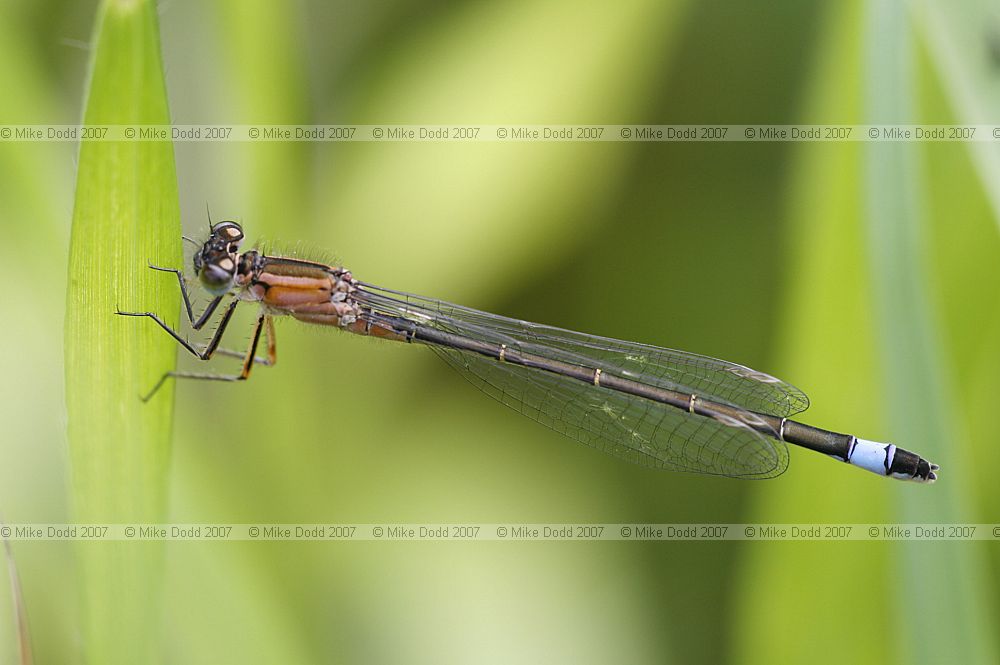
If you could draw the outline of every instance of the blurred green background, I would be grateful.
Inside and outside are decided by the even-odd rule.
[[[990,143],[357,143],[177,143],[175,150],[184,227],[192,234],[203,228],[206,202],[215,218],[239,218],[252,238],[299,240],[331,250],[362,279],[521,318],[721,357],[775,374],[806,390],[814,402],[804,421],[918,450],[943,467],[935,486],[889,482],[795,449],[786,475],[764,483],[645,471],[573,443],[483,397],[428,352],[290,324],[278,326],[279,365],[242,385],[179,384],[170,481],[169,521],[241,523],[998,522],[1000,354],[1000,154]],[[1000,123],[999,15],[984,3],[919,1],[733,3],[637,0],[616,3],[538,2],[171,2],[159,5],[163,57],[174,123],[662,123]],[[167,544],[163,620],[164,661],[173,663],[442,662],[995,662],[1000,551],[994,542],[334,543],[189,543]],[[0,143],[0,262],[5,277],[0,390],[0,514],[6,522],[64,522],[70,518],[62,353],[67,254],[77,147],[67,143]],[[76,123],[82,111],[96,2],[1,2],[0,13],[0,123]],[[70,543],[15,542],[38,663],[83,662],[78,578]],[[13,654],[9,589],[4,583],[0,630],[5,659]]]

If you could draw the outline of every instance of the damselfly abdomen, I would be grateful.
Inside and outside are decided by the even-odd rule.
[[[634,463],[665,469],[755,479],[775,477],[785,471],[789,460],[785,442],[819,452],[883,476],[926,482],[935,481],[938,467],[908,450],[806,425],[789,418],[809,407],[807,396],[795,387],[769,375],[726,361],[669,349],[605,338],[500,316],[359,281],[345,268],[252,250],[239,252],[245,234],[238,223],[227,221],[211,226],[211,234],[194,255],[194,270],[213,299],[196,319],[181,270],[151,267],[176,274],[189,319],[196,330],[202,328],[225,300],[217,330],[205,348],[197,348],[154,313],[117,312],[122,315],[151,317],[193,355],[205,361],[217,353],[235,355],[218,346],[239,302],[258,302],[260,311],[245,355],[241,374],[223,375],[168,371],[144,399],[150,398],[169,377],[235,381],[247,379],[254,364],[275,363],[273,316],[288,315],[300,321],[334,327],[356,334],[427,346],[487,395],[560,433]],[[256,357],[262,331],[267,343],[266,357]]]

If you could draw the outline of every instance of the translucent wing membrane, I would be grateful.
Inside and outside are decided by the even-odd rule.
[[[583,366],[599,368],[603,371],[661,388],[694,394],[747,410],[779,417],[789,417],[808,408],[809,402],[805,394],[797,388],[774,377],[737,364],[701,355],[597,336],[499,316],[437,300],[363,284],[359,299],[381,313],[404,317],[435,328],[507,345],[524,351]]]
[[[764,436],[750,426],[760,419],[749,411],[784,417],[807,408],[807,397],[791,385],[736,364],[684,352],[610,339],[502,317],[436,300],[361,283],[356,299],[373,312],[372,321],[380,321],[379,316],[400,317],[430,328],[552,359],[620,376],[660,388],[696,394],[705,399],[738,407],[735,416],[713,418],[692,414],[672,406],[541,370],[503,362],[474,353],[432,344],[431,348],[475,386],[505,405],[565,435],[634,463],[657,468],[748,478],[768,478],[781,474],[787,466],[788,456],[784,442]]]
[[[471,383],[488,395],[525,416],[584,444],[636,464],[662,469],[755,479],[770,478],[781,474],[788,467],[788,453],[784,442],[768,439],[736,419],[725,423],[685,412],[657,402],[594,386],[548,372],[501,363],[479,355],[439,346],[430,347]]]

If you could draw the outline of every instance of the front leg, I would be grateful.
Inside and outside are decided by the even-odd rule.
[[[208,305],[202,314],[196,320],[194,316],[193,309],[182,270],[157,266],[150,263],[149,268],[159,271],[172,273],[176,276],[188,317],[193,329],[200,330],[212,315],[222,300],[222,296],[215,297]]]
[[[213,337],[203,350],[199,350],[186,339],[173,329],[154,313],[150,312],[124,312],[120,310],[116,310],[117,315],[137,317],[148,317],[152,319],[164,330],[193,355],[202,360],[209,360],[215,352],[240,300],[234,298],[228,306]]]

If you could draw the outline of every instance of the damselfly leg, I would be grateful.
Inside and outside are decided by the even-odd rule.
[[[169,379],[187,379],[234,382],[248,379],[254,364],[269,366],[273,365],[276,359],[273,330],[273,322],[270,316],[262,314],[255,324],[248,351],[244,354],[227,350],[215,349],[221,354],[243,357],[243,367],[241,373],[229,375],[193,372],[173,371],[165,373],[151,390],[151,391],[141,398],[146,403],[162,386]],[[268,358],[260,358],[255,355],[262,330],[266,330],[268,349]]]
[[[211,317],[224,297],[218,296],[212,299],[206,308],[196,321],[192,305],[182,270],[157,266],[150,263],[149,268],[162,272],[167,272],[175,274],[183,300],[188,318],[194,330],[200,330]]]
[[[233,298],[227,306],[223,314],[218,327],[209,342],[200,349],[171,327],[156,314],[152,312],[132,312],[116,311],[117,315],[150,318],[169,334],[185,349],[201,361],[209,360],[216,354],[243,359],[243,367],[240,374],[226,375],[206,373],[174,371],[166,372],[146,395],[141,397],[142,401],[148,401],[162,386],[169,378],[178,378],[221,381],[238,381],[247,379],[254,364],[273,366],[276,361],[276,346],[273,319],[265,314],[261,314],[254,327],[248,352],[240,352],[219,347],[219,345],[239,302],[239,298]],[[201,315],[196,320],[183,276],[180,270],[155,266],[151,264],[150,268],[163,272],[171,272],[175,274],[181,291],[189,321],[195,330],[201,329],[214,313],[223,298],[221,295],[214,297]],[[267,358],[262,358],[255,355],[262,329],[267,337]]]

